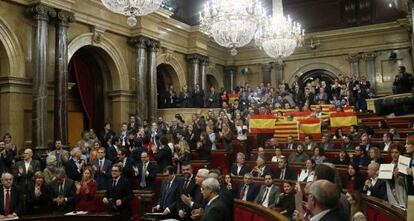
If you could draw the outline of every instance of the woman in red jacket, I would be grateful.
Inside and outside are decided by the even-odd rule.
[[[91,168],[88,167],[84,169],[82,179],[80,182],[76,182],[75,184],[76,188],[76,194],[75,201],[76,199],[76,204],[75,206],[77,211],[81,211],[96,212],[96,202],[95,198],[96,190],[96,183],[93,178],[93,174]]]

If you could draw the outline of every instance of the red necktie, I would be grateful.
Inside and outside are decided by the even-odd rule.
[[[10,214],[10,195],[9,190],[6,190],[5,204],[4,215],[6,216]]]

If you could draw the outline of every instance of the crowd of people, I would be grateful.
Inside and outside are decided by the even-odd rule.
[[[2,216],[11,217],[22,214],[43,213],[50,211],[68,212],[74,210],[97,211],[95,195],[97,190],[105,190],[105,196],[101,201],[109,208],[120,212],[124,220],[129,220],[131,213],[129,202],[133,196],[132,189],[156,191],[155,179],[160,172],[166,177],[162,185],[159,200],[152,210],[182,220],[228,220],[233,217],[233,198],[251,201],[263,206],[276,209],[283,214],[297,220],[303,220],[307,217],[333,217],[344,212],[351,217],[362,217],[361,193],[387,200],[404,208],[407,204],[407,193],[413,193],[412,170],[407,171],[408,175],[396,172],[392,180],[384,181],[378,179],[379,164],[383,162],[380,151],[389,151],[393,163],[397,165],[400,154],[414,154],[414,136],[407,137],[406,150],[391,141],[399,134],[391,131],[383,136],[383,144],[376,147],[369,142],[374,133],[371,128],[354,126],[348,134],[338,130],[333,138],[343,140],[342,149],[335,160],[328,160],[324,154],[326,150],[334,149],[330,134],[325,134],[320,143],[314,142],[311,136],[306,136],[304,142],[300,143],[289,137],[286,145],[279,144],[276,139],[271,139],[267,148],[275,149],[275,156],[268,160],[262,147],[258,148],[258,156],[252,156],[247,140],[249,117],[253,114],[270,114],[273,108],[307,110],[314,104],[332,104],[339,107],[355,106],[357,110],[366,110],[365,98],[372,95],[369,82],[363,76],[358,80],[348,76],[330,86],[316,78],[304,86],[296,82],[290,86],[283,82],[275,89],[263,83],[254,90],[247,84],[230,92],[239,94],[237,99],[230,103],[226,91],[219,95],[213,87],[205,105],[203,91],[198,87],[191,95],[186,88],[179,96],[166,97],[167,107],[202,107],[221,108],[217,113],[212,108],[204,115],[195,112],[187,123],[179,113],[169,123],[161,117],[153,121],[143,120],[131,115],[128,123],[122,123],[119,133],[115,132],[109,122],[99,131],[92,129],[82,132],[82,139],[72,148],[67,147],[57,138],[44,160],[29,148],[24,150],[20,158],[10,134],[5,134],[0,143],[0,168],[4,197],[0,197],[6,207],[0,212]],[[226,167],[230,169],[228,174],[222,174],[220,170],[204,168],[194,172],[190,163],[195,154],[198,160],[211,160],[211,151],[217,149],[220,144],[226,152]],[[294,181],[309,183],[305,189],[304,199],[308,206],[297,212],[295,196],[300,190]],[[348,178],[340,181],[334,164],[348,165]],[[368,180],[361,182],[359,166],[368,166]],[[304,163],[304,167],[299,174],[294,173],[289,164]],[[242,186],[235,186],[231,180],[236,176],[244,177]],[[252,182],[254,177],[263,178],[264,185],[258,188]],[[241,152],[233,154],[233,139],[240,143]],[[255,168],[250,168],[244,163],[251,158],[257,162]],[[281,189],[273,183],[275,179],[285,180]],[[278,169],[274,172],[268,165],[269,161],[278,164]],[[283,149],[295,150],[290,156],[282,156]],[[306,155],[305,150],[312,150],[313,156]],[[338,204],[347,210],[335,209]],[[342,219],[324,219],[329,220],[346,220]],[[361,144],[353,146],[356,141]]]

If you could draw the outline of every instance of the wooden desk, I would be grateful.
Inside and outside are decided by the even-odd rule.
[[[19,216],[19,220],[38,221],[50,220],[71,221],[77,220],[88,221],[95,221],[99,220],[112,221],[121,221],[121,219],[120,214],[116,213],[116,214],[112,213],[108,213],[102,212],[104,213],[97,213],[81,215],[71,216],[66,216],[62,214],[56,214],[34,215],[27,215],[20,217]]]

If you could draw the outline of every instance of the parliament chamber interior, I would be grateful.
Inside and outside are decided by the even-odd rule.
[[[0,220],[39,220],[230,221],[414,221],[414,22],[414,0],[0,0]]]

